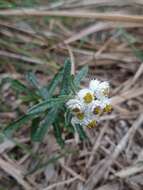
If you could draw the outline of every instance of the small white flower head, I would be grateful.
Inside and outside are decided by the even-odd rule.
[[[77,95],[80,100],[84,103],[87,104],[91,103],[94,99],[94,95],[93,91],[89,90],[91,89],[85,88],[81,90],[80,90]]]
[[[109,113],[112,109],[111,103],[111,99],[108,98],[109,92],[109,83],[107,82],[100,82],[100,81],[96,79],[90,81],[89,88],[85,88],[80,90],[79,91],[75,96],[74,99],[70,99],[66,104],[66,106],[70,109],[72,114],[73,114],[71,121],[72,125],[75,126],[75,124],[79,124],[84,127],[92,128],[96,126],[98,121],[100,120],[100,115],[104,113]]]
[[[109,94],[109,83],[105,81],[106,82],[101,82],[97,89],[97,91],[95,93],[98,99],[101,99],[108,96]]]
[[[84,115],[84,118],[81,112],[81,115],[77,116],[77,115],[72,118],[71,122],[73,126],[76,124],[80,124],[81,126],[91,128],[96,127],[96,126],[98,119],[97,117],[93,116],[93,114],[90,114],[90,116],[88,115]]]
[[[93,101],[93,102],[91,106],[91,111],[94,115],[98,115],[102,113],[102,109],[103,105],[102,107],[102,102],[98,100],[97,100]]]
[[[84,109],[83,105],[80,100],[75,98],[76,99],[70,99],[66,104],[69,109],[74,113],[76,113],[80,112]]]
[[[89,118],[85,118],[81,124],[83,127],[92,128],[96,127],[97,123],[97,121],[95,117],[87,117]]]
[[[75,124],[79,124],[83,126],[83,122],[85,118],[85,117],[83,112],[80,112],[76,114],[76,115],[72,117],[71,122],[74,127]]]
[[[108,113],[112,111],[111,99],[107,98],[104,98],[102,101],[102,108],[104,112]]]
[[[95,92],[98,88],[100,83],[100,81],[96,79],[92,80],[91,80],[89,84],[89,89],[93,91],[95,94]]]

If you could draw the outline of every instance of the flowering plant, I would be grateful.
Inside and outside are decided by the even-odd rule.
[[[18,92],[22,93],[22,101],[27,103],[30,107],[25,114],[5,128],[4,131],[5,134],[10,137],[13,133],[15,131],[19,130],[22,125],[30,124],[31,138],[32,141],[42,141],[48,131],[52,128],[57,141],[60,146],[64,146],[65,139],[67,134],[72,133],[78,132],[81,139],[87,138],[84,130],[84,126],[91,128],[95,126],[99,119],[100,115],[111,110],[110,98],[108,98],[109,92],[109,86],[108,82],[101,82],[98,80],[91,80],[88,88],[84,88],[78,91],[80,84],[81,80],[87,75],[88,71],[88,67],[83,67],[75,76],[71,74],[71,64],[69,60],[66,60],[63,68],[61,68],[57,74],[53,78],[48,86],[43,86],[41,87],[36,77],[33,73],[28,73],[27,78],[28,82],[32,85],[32,89],[27,85],[16,80],[12,80],[12,87]]]
[[[101,115],[106,112],[106,113],[111,111],[112,107],[111,106],[111,101],[108,97],[109,93],[109,83],[107,82],[100,82],[99,80],[95,79],[96,80],[91,80],[88,88],[81,89],[75,96],[74,99],[70,99],[66,104],[69,109],[70,109],[73,116],[71,120],[71,122],[73,125],[74,126],[75,124],[79,124],[86,127],[91,128],[95,126],[99,119],[100,115]]]

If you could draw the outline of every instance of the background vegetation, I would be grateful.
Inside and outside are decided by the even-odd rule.
[[[124,1],[108,0],[92,0],[88,1],[82,0],[54,0],[49,1],[41,0],[0,0],[0,102],[0,189],[5,190],[47,190],[51,189],[64,190],[71,190],[75,189],[80,190],[86,189],[91,190],[95,189],[100,190],[114,190],[125,189],[142,190],[143,186],[142,175],[143,167],[143,95],[143,62],[143,2],[140,0],[128,0]],[[41,118],[44,119],[44,115],[41,115],[32,121],[31,118],[23,117],[28,108],[42,101],[46,101],[49,94],[49,89],[56,94],[63,87],[62,78],[65,69],[69,66],[66,62],[68,57],[72,70],[75,75],[82,79],[81,86],[86,86],[90,79],[97,78],[101,80],[108,80],[111,85],[111,94],[113,105],[113,112],[101,118],[100,124],[95,129],[85,129],[85,134],[80,127],[76,134],[71,127],[63,122],[64,116],[61,109],[61,114],[57,123],[61,126],[55,124],[51,128],[51,123],[41,123]],[[55,109],[48,112],[48,122],[50,117],[54,119]],[[41,132],[41,125],[47,126]],[[88,65],[89,71],[85,78],[83,77],[87,72]],[[56,78],[53,78],[57,72]]]

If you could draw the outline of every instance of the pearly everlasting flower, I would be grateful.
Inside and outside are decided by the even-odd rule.
[[[93,91],[89,90],[91,89],[85,88],[81,90],[80,90],[77,95],[80,100],[84,103],[87,104],[91,103],[94,99],[94,95]]]
[[[101,99],[108,96],[109,94],[109,83],[107,82],[101,82],[98,87],[95,93],[97,98],[100,99]]]
[[[103,111],[109,113],[107,112],[111,112],[112,108],[111,103],[111,99],[107,98],[104,98],[102,101],[102,107]]]
[[[95,94],[95,92],[98,88],[100,83],[100,81],[96,79],[92,80],[91,80],[89,84],[89,89],[93,91]]]
[[[108,98],[109,92],[109,83],[107,82],[99,82],[101,81],[94,79],[96,80],[91,80],[89,84],[89,88],[84,88],[80,90],[76,94],[74,99],[70,99],[66,104],[66,106],[70,109],[73,116],[71,120],[72,125],[79,124],[84,127],[92,128],[95,127],[100,119],[100,115],[105,113],[109,113],[112,109],[111,103],[111,99]]]
[[[74,127],[75,124],[79,124],[83,126],[84,127],[92,128],[96,126],[97,125],[97,121],[95,117],[91,116],[93,117],[86,117],[82,120],[80,120],[75,117],[73,117],[71,122]]]
[[[99,114],[103,113],[102,112],[102,102],[100,100],[97,100],[93,101],[93,102],[90,109],[91,109],[91,112],[96,115]]]
[[[73,112],[78,113],[76,112],[81,112],[84,108],[84,107],[81,101],[80,100],[75,98],[76,99],[70,99],[66,104],[69,109]]]

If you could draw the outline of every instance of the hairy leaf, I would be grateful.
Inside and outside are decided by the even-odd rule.
[[[32,140],[37,141],[42,141],[44,137],[47,132],[48,128],[50,127],[57,117],[58,112],[57,109],[53,108],[47,113],[47,114],[45,118],[41,123],[39,127],[35,127],[37,128],[33,134],[32,136]]]
[[[88,72],[88,66],[84,66],[78,73],[75,77],[74,84],[75,82],[76,86],[79,86],[81,81],[85,78]]]
[[[70,88],[71,73],[71,63],[69,59],[67,59],[64,64],[63,74],[63,78],[61,86],[61,90],[60,94],[62,95],[69,94],[71,89]]]
[[[28,115],[25,115],[21,117],[17,120],[7,126],[5,130],[4,128],[4,134],[7,136],[11,136],[13,132],[19,128],[20,127],[22,127],[20,126],[26,123],[31,119],[32,119],[32,116]]]
[[[54,77],[50,83],[48,87],[48,91],[49,95],[47,96],[51,97],[54,93],[55,90],[58,85],[62,80],[63,76],[63,69],[59,71]]]
[[[55,122],[53,125],[54,132],[56,139],[57,143],[63,148],[64,146],[64,141],[62,137],[62,132],[60,126],[59,127],[58,122]]]
[[[40,103],[35,105],[28,110],[27,114],[29,115],[34,114],[38,114],[45,111],[49,108],[55,107],[53,108],[60,107],[58,106],[62,104],[69,99],[69,96],[65,95],[62,96],[60,96],[56,98],[51,98],[46,101],[44,101]]]
[[[76,124],[75,127],[76,127],[76,131],[77,131],[81,140],[83,140],[87,139],[86,133],[85,132],[82,126],[78,124]]]

